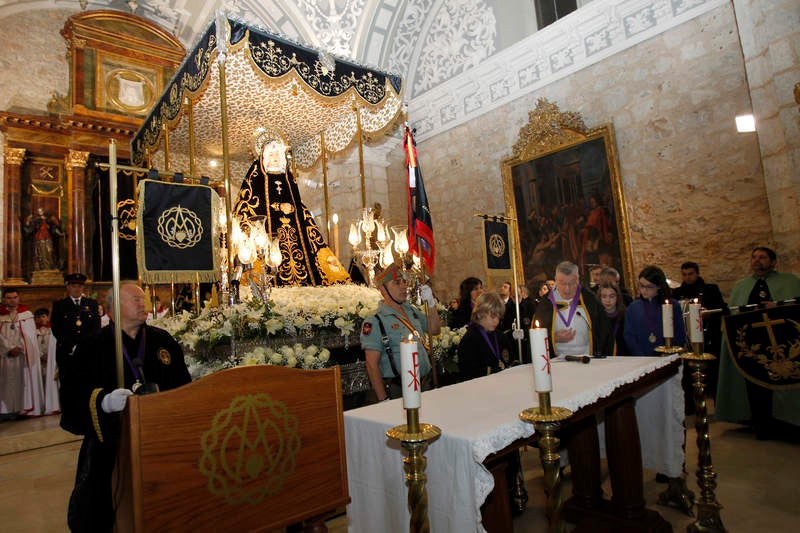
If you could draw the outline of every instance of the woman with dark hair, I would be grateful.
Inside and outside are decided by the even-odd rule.
[[[451,329],[460,328],[470,323],[474,306],[477,299],[483,291],[482,281],[474,277],[468,277],[461,282],[460,287],[460,293],[458,309],[450,315],[450,319],[448,325]]]
[[[634,300],[625,312],[624,329],[623,337],[632,356],[651,356],[656,355],[655,347],[664,345],[662,314],[662,305],[667,302],[672,304],[674,338],[673,336],[673,346],[683,346],[686,340],[684,323],[680,305],[676,300],[670,298],[671,292],[666,280],[666,276],[662,269],[652,265],[644,268],[639,275],[639,288],[640,296]]]
[[[615,283],[606,282],[600,284],[598,288],[598,297],[611,323],[614,341],[613,356],[622,356],[631,355],[624,340],[624,327],[625,307],[619,287]]]
[[[476,378],[501,371],[505,368],[509,361],[509,351],[505,336],[496,330],[505,312],[505,305],[498,294],[494,292],[488,292],[480,295],[477,299],[469,326],[459,345],[458,352],[458,361],[460,377],[462,381]]]

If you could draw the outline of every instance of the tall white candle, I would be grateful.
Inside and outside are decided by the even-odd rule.
[[[406,409],[419,408],[421,405],[421,381],[422,377],[420,374],[418,344],[410,337],[401,341],[400,351],[401,367],[401,377],[403,401],[403,407]]]
[[[672,338],[674,337],[672,304],[666,301],[662,306],[662,322],[663,338]]]
[[[696,299],[691,303],[689,305],[690,342],[695,343],[703,343],[704,341],[702,320],[701,303],[700,305]]]
[[[535,391],[540,392],[548,392],[552,391],[552,380],[550,368],[550,358],[547,328],[538,328],[538,321],[535,322],[536,328],[529,330],[532,364],[534,372]]]
[[[338,225],[339,219],[338,214],[334,213],[332,218],[333,222],[333,247],[332,245],[334,255],[338,257],[339,253],[339,223]]]

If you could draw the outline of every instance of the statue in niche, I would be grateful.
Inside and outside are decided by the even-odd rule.
[[[33,271],[40,271],[59,270],[59,260],[57,252],[59,240],[64,234],[59,221],[55,215],[46,214],[43,208],[39,207],[36,213],[32,213],[26,218],[23,229],[24,233],[33,239],[33,262],[32,267]]]
[[[275,132],[260,128],[254,133],[254,150],[257,157],[249,169],[239,191],[233,212],[243,225],[252,217],[265,217],[265,228],[271,239],[278,239],[282,260],[277,270],[275,281],[276,285],[326,285],[350,281],[348,273],[328,246],[310,212],[301,200],[298,188],[287,159],[288,146],[281,136]]]

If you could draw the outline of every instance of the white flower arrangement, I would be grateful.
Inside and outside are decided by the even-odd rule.
[[[289,340],[318,338],[322,335],[348,337],[356,333],[365,318],[375,313],[381,298],[378,290],[358,285],[337,285],[326,287],[290,287],[273,289],[267,305],[252,297],[233,306],[206,308],[196,317],[187,312],[155,320],[150,323],[166,330],[177,339],[187,353],[187,360],[196,359],[198,365],[216,369],[243,364],[278,364],[302,368],[322,368],[329,360],[330,352],[326,349],[295,342],[275,348],[282,339]],[[244,354],[236,360],[212,354],[213,348],[220,345],[230,345],[233,338],[238,343],[244,341],[263,341],[263,345]],[[282,358],[279,362],[273,359],[277,354]],[[312,347],[317,350],[309,352]]]
[[[458,347],[462,338],[466,332],[467,328],[466,326],[457,329],[453,329],[442,325],[440,335],[435,338],[433,342],[432,349],[433,356],[439,365],[449,372],[452,373],[458,372]]]
[[[253,297],[233,306],[211,308],[207,307],[196,317],[187,312],[154,320],[149,323],[167,330],[185,348],[187,364],[193,379],[225,368],[263,364],[277,365],[307,369],[324,368],[332,364],[330,351],[322,345],[298,343],[298,339],[308,342],[318,339],[320,333],[337,336],[348,337],[357,333],[364,319],[375,313],[382,298],[377,290],[358,285],[337,285],[328,287],[290,287],[273,289],[268,303],[264,304]],[[438,364],[450,372],[457,372],[457,349],[467,327],[454,330],[443,326],[440,335],[433,339],[432,353]],[[213,347],[230,345],[232,337],[237,341],[237,356],[231,356],[229,351],[213,352]]]

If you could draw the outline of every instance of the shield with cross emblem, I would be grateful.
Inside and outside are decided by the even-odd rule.
[[[761,386],[775,390],[783,390],[800,388],[800,305],[788,305],[736,314],[724,318],[724,329],[732,360],[739,371],[746,379]]]

